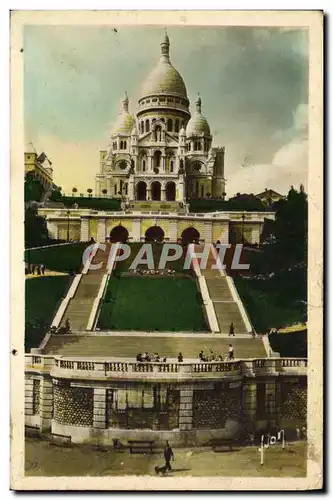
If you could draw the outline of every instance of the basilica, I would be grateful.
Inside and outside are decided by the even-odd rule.
[[[144,83],[135,118],[130,111],[127,92],[122,102],[122,109],[111,131],[108,149],[100,151],[100,171],[96,176],[96,196],[122,198],[131,201],[154,201],[183,202],[191,198],[225,198],[224,159],[224,147],[212,147],[212,137],[209,124],[202,113],[202,102],[199,94],[195,102],[195,111],[191,114],[189,108],[190,104],[185,84],[181,76],[170,62],[170,43],[166,31],[161,46],[160,59]]]

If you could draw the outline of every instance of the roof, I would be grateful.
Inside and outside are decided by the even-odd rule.
[[[275,195],[276,195],[282,198],[285,196],[271,189],[266,189],[266,190],[254,196],[258,197],[268,195],[268,196]]]

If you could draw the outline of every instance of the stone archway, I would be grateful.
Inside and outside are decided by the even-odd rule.
[[[187,244],[192,243],[199,241],[200,237],[200,233],[193,227],[189,227],[183,231],[181,235],[182,241],[183,244]]]
[[[129,232],[128,231],[124,226],[120,225],[118,225],[111,230],[110,235],[110,241],[113,242],[126,242],[129,236]]]
[[[156,181],[153,181],[151,185],[151,199],[155,201],[160,201],[161,199],[161,186],[160,182]]]
[[[176,186],[174,182],[168,182],[165,187],[165,195],[166,201],[175,201],[176,197]]]
[[[145,182],[143,181],[141,181],[137,183],[136,190],[136,199],[140,201],[145,201],[147,197],[147,187]]]
[[[164,236],[165,234],[163,230],[160,226],[153,226],[149,228],[148,228],[145,234],[145,241],[149,242],[153,242],[156,241],[161,242],[164,240]]]

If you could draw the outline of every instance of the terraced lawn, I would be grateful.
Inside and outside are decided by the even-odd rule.
[[[86,247],[88,246],[87,243],[72,243],[74,244],[59,246],[53,246],[46,248],[40,248],[32,250],[25,250],[25,261],[31,264],[44,264],[48,270],[63,272],[71,272],[69,271],[79,272],[82,266],[82,255]]]
[[[51,323],[63,296],[66,295],[69,286],[72,279],[69,275],[62,275],[58,276],[43,276],[33,279],[27,279],[25,282],[25,350],[27,351],[39,345]]]
[[[97,327],[103,330],[113,329],[118,330],[157,331],[207,331],[208,328],[205,321],[201,297],[198,293],[195,280],[190,277],[169,276],[157,277],[137,276],[133,277],[111,277],[102,305]]]

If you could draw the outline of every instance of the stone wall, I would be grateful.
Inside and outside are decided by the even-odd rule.
[[[233,388],[228,384],[219,384],[214,391],[202,391],[194,390],[193,409],[193,428],[198,429],[213,429],[224,428],[228,420],[239,421],[241,414],[241,386]]]
[[[63,424],[68,424],[78,426],[93,426],[93,388],[63,386],[60,384],[58,385],[54,385],[54,410],[53,419],[57,422]]]

